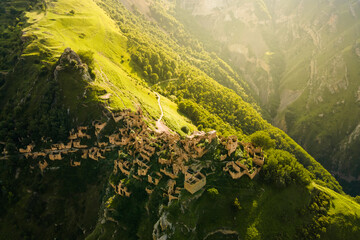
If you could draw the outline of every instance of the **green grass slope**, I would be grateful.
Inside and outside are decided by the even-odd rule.
[[[147,88],[145,84],[132,69],[129,64],[129,54],[127,51],[127,39],[122,35],[112,19],[107,16],[102,9],[97,6],[94,1],[47,1],[47,9],[46,13],[30,12],[26,15],[29,19],[30,27],[25,29],[25,36],[37,38],[24,50],[23,57],[31,56],[45,52],[49,57],[43,60],[51,63],[55,62],[65,48],[69,47],[76,51],[90,51],[94,52],[96,80],[91,84],[95,88],[102,89],[111,94],[109,106],[114,109],[121,109],[128,108],[135,109],[140,106],[149,114],[149,118],[155,120],[160,116],[160,111],[155,94]],[[177,113],[177,108],[175,104],[163,97],[162,106],[165,112],[164,118],[171,128],[179,132],[182,126],[187,126],[192,130],[196,129],[185,118]],[[73,14],[69,13],[72,9],[75,13]]]

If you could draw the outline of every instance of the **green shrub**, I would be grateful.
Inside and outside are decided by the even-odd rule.
[[[250,240],[261,239],[260,235],[257,229],[254,225],[252,225],[247,228],[245,239],[248,240]]]
[[[207,191],[210,195],[214,197],[214,196],[219,195],[219,193],[217,189],[215,188],[211,188],[207,190]]]
[[[86,51],[81,50],[77,52],[79,53],[78,54],[81,59],[83,63],[86,63],[88,67],[89,73],[92,79],[96,78],[94,73],[93,70],[95,66],[94,61],[94,52],[90,50]]]
[[[234,203],[234,205],[237,210],[241,210],[242,208],[242,207],[238,199],[239,198],[235,198]]]
[[[89,68],[94,68],[94,52],[90,50],[87,51],[81,50],[77,52],[79,53],[78,54],[82,61],[82,62],[87,64]]]
[[[181,129],[184,133],[188,134],[189,132],[189,128],[186,126],[182,126]]]
[[[293,155],[286,151],[280,150],[271,150],[267,152],[267,156],[262,172],[261,170],[261,175],[263,176],[265,181],[273,183],[280,187],[284,187],[293,184],[302,184],[306,185],[310,183],[310,176],[308,170],[304,168],[304,166],[299,163]]]
[[[256,146],[258,146],[264,149],[268,149],[276,147],[275,146],[275,140],[271,139],[270,134],[264,131],[257,131],[251,135],[250,136],[251,142]]]

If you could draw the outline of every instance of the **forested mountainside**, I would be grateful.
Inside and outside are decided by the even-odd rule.
[[[250,1],[220,0],[216,1],[208,0],[199,1],[186,0],[182,1],[168,1],[164,8],[167,13],[174,17],[209,50],[215,52],[234,69],[250,87],[254,97],[265,112],[267,119],[290,135],[344,184],[346,191],[353,194],[359,194],[360,179],[359,124],[360,110],[359,106],[360,24],[360,2],[355,0],[347,1],[303,1],[273,0]],[[158,14],[151,10],[151,16],[157,19]]]
[[[153,4],[145,1],[85,0],[1,1],[1,33],[2,80],[0,88],[0,187],[0,239],[37,239],[41,238],[76,239],[267,239],[358,239],[360,234],[360,200],[346,195],[337,181],[299,145],[282,131],[264,120],[253,89],[235,70],[214,52],[210,52],[162,7],[172,6]]]

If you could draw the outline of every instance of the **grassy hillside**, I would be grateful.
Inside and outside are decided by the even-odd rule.
[[[0,181],[0,239],[52,238],[69,239],[107,239],[111,238],[140,239],[152,239],[153,232],[159,238],[164,234],[173,239],[223,239],[243,236],[247,239],[312,239],[320,237],[327,239],[339,239],[343,234],[355,239],[359,236],[359,205],[343,193],[339,184],[329,173],[285,133],[266,122],[258,111],[247,85],[234,70],[214,53],[206,52],[195,39],[189,39],[181,24],[154,5],[152,22],[133,7],[127,8],[118,1],[108,0],[50,0],[42,2],[44,8],[31,9],[26,13],[27,21],[22,35],[27,41],[20,57],[0,88],[0,151],[7,154],[1,156]],[[72,153],[60,161],[51,162],[45,172],[40,171],[38,163],[18,154],[18,149],[35,142],[37,152],[56,143],[68,141],[69,129],[84,125],[91,126],[94,120],[108,121],[108,125],[103,134],[95,136],[93,127],[86,144],[92,145],[125,126],[111,120],[111,110],[143,108],[144,120],[151,129],[161,114],[155,91],[161,94],[160,102],[164,112],[164,121],[168,127],[183,136],[181,140],[186,141],[184,128],[190,131],[216,129],[220,136],[237,135],[240,140],[252,142],[264,148],[267,161],[259,176],[252,181],[247,178],[233,180],[223,173],[220,155],[226,151],[217,138],[214,142],[205,141],[200,145],[209,148],[209,153],[198,159],[190,159],[191,162],[208,165],[209,173],[206,187],[194,195],[182,190],[179,200],[169,203],[164,197],[162,188],[167,186],[167,181],[163,181],[151,196],[147,197],[143,182],[121,174],[111,173],[114,161],[121,158],[130,163],[140,156],[130,154],[135,145],[141,143],[140,135],[135,137],[135,143],[105,154],[105,158],[96,162],[90,159],[82,160],[81,154]],[[150,133],[145,140],[154,145],[153,168],[159,169],[156,159],[174,149],[164,143],[166,136]],[[135,191],[130,199],[114,193],[110,186],[115,180],[124,182]],[[172,34],[166,31],[166,21],[175,26]],[[81,167],[68,167],[75,160],[81,160]],[[132,134],[140,130],[133,126],[128,132]],[[161,220],[166,228],[154,225]],[[239,157],[234,153],[231,158]]]
[[[334,189],[341,191],[340,185],[334,181],[334,178],[297,144],[279,129],[275,128],[265,121],[256,109],[256,105],[244,101],[247,97],[241,92],[224,87],[223,77],[216,81],[211,77],[214,69],[220,69],[219,71],[227,76],[225,69],[232,71],[231,67],[220,60],[218,62],[216,55],[207,53],[203,50],[197,51],[191,49],[196,49],[194,40],[189,40],[190,47],[195,45],[193,48],[185,47],[177,35],[181,33],[190,39],[191,37],[188,33],[184,31],[183,25],[178,22],[173,23],[173,34],[162,31],[158,25],[162,26],[162,21],[157,25],[149,22],[147,18],[134,8],[127,9],[121,3],[111,0],[107,0],[99,3],[117,23],[122,31],[131,41],[131,46],[132,60],[133,64],[141,69],[140,71],[147,72],[148,76],[143,76],[150,84],[154,80],[148,75],[155,74],[161,76],[162,69],[166,67],[166,62],[177,61],[174,70],[179,74],[179,79],[168,84],[163,85],[159,85],[159,91],[168,97],[173,97],[179,101],[183,99],[188,99],[199,105],[210,113],[220,118],[226,123],[230,124],[238,133],[239,137],[244,138],[244,133],[248,135],[260,130],[266,130],[277,142],[277,147],[293,153],[301,163],[311,171],[317,179],[325,182]],[[187,116],[194,120],[194,116],[203,114],[201,108],[193,108],[193,114]],[[161,15],[163,22],[170,22],[174,20],[167,15]],[[200,62],[203,61],[203,66],[200,70],[194,62]],[[215,61],[204,61],[203,58],[208,59],[212,56]],[[216,68],[211,68],[211,64],[217,64]],[[228,132],[221,131],[224,135],[228,135]],[[157,61],[159,55],[162,60]],[[159,3],[154,5],[159,8]],[[204,123],[208,126],[212,124]]]
[[[121,109],[128,108],[135,109],[140,106],[149,114],[150,119],[156,120],[160,115],[157,99],[154,93],[146,87],[145,83],[139,78],[137,73],[131,69],[129,59],[129,54],[127,50],[127,38],[123,36],[113,21],[92,1],[48,1],[48,10],[44,13],[31,12],[27,14],[31,26],[25,30],[27,36],[31,36],[37,38],[27,48],[24,52],[23,57],[35,55],[45,52],[49,57],[42,60],[51,63],[55,62],[65,48],[69,47],[76,51],[92,51],[94,56],[96,80],[91,83],[92,87],[103,90],[111,94],[109,102],[109,106],[114,109]],[[175,104],[167,100],[164,96],[162,104],[165,114],[164,118],[171,128],[179,132],[182,126],[188,126],[191,130],[195,129],[186,119],[177,113]],[[74,10],[74,14],[69,12]]]

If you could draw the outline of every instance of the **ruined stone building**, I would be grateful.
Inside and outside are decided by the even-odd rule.
[[[132,192],[129,192],[127,188],[123,182],[124,181],[120,181],[118,185],[116,186],[112,185],[116,193],[117,193],[121,196],[130,197],[131,193]]]
[[[185,175],[184,188],[189,192],[192,194],[193,194],[198,191],[206,185],[206,176],[199,171],[193,171],[193,170],[189,168],[186,173]]]
[[[114,161],[113,174],[122,174],[130,180],[147,182],[149,184],[144,190],[151,195],[156,186],[162,181],[168,180],[166,187],[161,183],[161,189],[170,202],[179,198],[181,190],[176,184],[180,177],[184,176],[184,189],[193,194],[206,186],[206,176],[200,172],[200,167],[207,169],[207,173],[217,170],[213,164],[214,159],[204,159],[209,150],[209,144],[218,145],[221,149],[220,160],[224,170],[235,180],[247,174],[252,180],[264,164],[264,155],[261,148],[255,148],[252,144],[244,143],[239,144],[236,136],[218,138],[215,131],[207,132],[195,132],[191,135],[183,138],[176,134],[160,133],[151,130],[143,120],[141,112],[135,113],[129,110],[125,110],[112,115],[115,122],[119,122],[120,128],[115,129],[113,133],[108,136],[108,141],[99,141],[105,137],[101,133],[108,123],[93,122],[94,131],[88,131],[96,134],[96,138],[87,134],[87,127],[79,127],[75,130],[70,131],[68,144],[52,144],[50,149],[46,149],[42,152],[31,153],[34,146],[30,145],[25,149],[18,150],[25,156],[29,157],[48,156],[50,160],[61,160],[64,154],[78,151],[82,154],[71,155],[70,165],[76,167],[81,165],[81,161],[72,158],[78,156],[84,159],[100,160],[105,159],[107,151],[118,151],[120,159]],[[252,157],[252,165],[247,166],[239,160],[235,161],[232,154],[243,145],[245,155]],[[122,196],[129,197],[131,194],[122,181],[118,183],[110,183],[116,193]],[[37,163],[42,173],[48,164],[44,159]],[[83,145],[85,139],[89,139],[86,143],[92,146]]]
[[[39,161],[38,165],[39,163],[39,167],[42,173],[43,173],[43,172],[48,165],[47,161],[45,159],[42,163],[42,161]]]
[[[75,140],[77,141],[73,141],[73,147],[76,148],[80,149],[82,148],[86,148],[89,146],[85,145],[82,145],[80,140]]]
[[[31,153],[34,147],[35,146],[31,144],[29,145],[28,145],[26,149],[24,149],[20,148],[19,151],[21,153]],[[5,152],[5,149],[4,150]]]
[[[55,160],[62,160],[62,158],[61,153],[52,153],[48,155],[50,160],[54,161]]]

